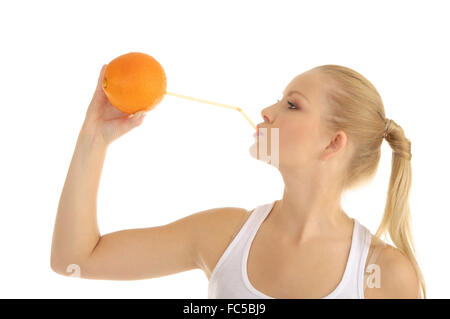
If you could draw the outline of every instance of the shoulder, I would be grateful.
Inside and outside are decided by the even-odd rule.
[[[211,273],[218,258],[228,245],[251,214],[253,210],[248,210],[243,208],[233,207],[222,207],[213,209],[199,213],[198,214],[197,231],[195,231],[195,245],[197,265],[207,274]]]
[[[403,299],[420,298],[419,291],[419,281],[414,266],[406,255],[399,249],[390,245],[386,244],[380,248],[380,251],[378,257],[374,263],[375,265],[370,272],[378,278],[371,278],[380,280],[379,281],[378,285],[369,286],[365,291],[366,298]]]
[[[250,211],[246,209],[242,208],[234,207],[223,207],[211,209],[197,213],[197,218],[199,222],[199,227],[204,230],[199,235],[211,233],[221,230],[225,230],[225,231],[229,228],[234,228],[239,222],[243,218],[248,215],[249,215]]]

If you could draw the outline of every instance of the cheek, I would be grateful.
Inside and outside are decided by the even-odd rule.
[[[302,124],[295,125],[287,125],[280,129],[280,140],[284,141],[286,145],[301,144],[305,144],[312,140],[313,136],[313,131],[309,124],[300,125]]]
[[[313,123],[309,122],[303,123],[296,123],[296,125],[289,125],[283,126],[283,130],[280,129],[280,150],[288,156],[291,157],[300,157],[313,151],[315,145],[315,141],[317,141],[316,130]]]

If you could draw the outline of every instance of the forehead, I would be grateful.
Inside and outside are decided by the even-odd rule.
[[[296,76],[286,87],[284,91],[286,95],[292,90],[300,92],[307,97],[307,101],[311,105],[321,104],[323,92],[325,87],[325,84],[323,80],[319,75],[318,72],[312,71],[308,71]]]

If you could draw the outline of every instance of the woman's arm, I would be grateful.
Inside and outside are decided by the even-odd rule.
[[[142,123],[142,118],[137,115],[130,117],[116,109],[109,103],[102,89],[103,66],[95,93],[87,112],[85,121],[79,134],[75,149],[60,199],[54,227],[51,255],[51,268],[58,273],[68,275],[73,268],[68,266],[75,263],[79,268],[79,277],[93,279],[124,280],[132,280],[158,277],[197,268],[201,268],[207,271],[211,268],[211,256],[217,256],[216,249],[222,243],[221,239],[229,234],[245,210],[231,207],[218,208],[202,211],[161,226],[123,230],[103,235],[99,234],[96,212],[97,193],[102,169],[108,146],[114,140]]]
[[[234,208],[224,208],[202,211],[165,225],[138,229],[130,229],[113,232],[101,236],[97,225],[96,201],[100,177],[108,145],[86,133],[82,130],[79,135],[59,204],[54,229],[51,256],[51,268],[57,273],[64,275],[72,275],[73,267],[67,267],[76,264],[78,277],[91,279],[130,280],[152,278],[167,275],[201,267],[199,263],[200,256],[198,247],[202,247],[211,237],[207,231],[213,228],[211,224],[218,225],[217,218],[226,212],[229,217]],[[203,234],[208,234],[206,239]]]
[[[95,137],[87,134],[82,130],[79,135],[59,202],[57,214],[55,222],[52,242],[51,259],[51,266],[53,270],[60,272],[65,270],[69,264],[81,264],[90,254],[100,239],[100,235],[97,223],[97,215],[96,211],[98,187],[107,149],[107,145]]]
[[[100,236],[97,224],[96,204],[98,188],[102,169],[108,146],[100,140],[82,130],[79,135],[59,203],[54,229],[51,254],[51,268],[57,273],[71,276],[73,268],[68,266],[74,264],[78,266],[79,277],[90,279],[125,280],[133,280],[159,277],[198,268],[208,271],[209,264],[202,263],[215,249],[211,242],[215,243],[220,232],[229,233],[244,209],[229,207],[211,209],[195,213],[165,225],[145,228],[121,230]]]
[[[102,80],[106,65],[102,66],[95,91],[86,113],[85,119],[79,134],[59,203],[54,228],[51,253],[51,268],[58,272],[65,272],[67,265],[81,263],[90,255],[100,238],[97,222],[96,209],[98,188],[102,169],[108,147],[112,142],[132,129],[140,125],[146,112],[142,111],[130,115],[120,111],[111,105],[102,88]]]

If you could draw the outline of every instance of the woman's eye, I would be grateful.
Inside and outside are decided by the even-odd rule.
[[[297,106],[292,103],[288,101],[288,104],[291,105],[287,108],[290,109],[294,109],[292,110],[297,109],[298,109]],[[279,102],[280,102],[280,100],[276,100]]]
[[[292,109],[298,109],[297,106],[292,103],[288,101],[288,104],[291,105],[287,108]]]

